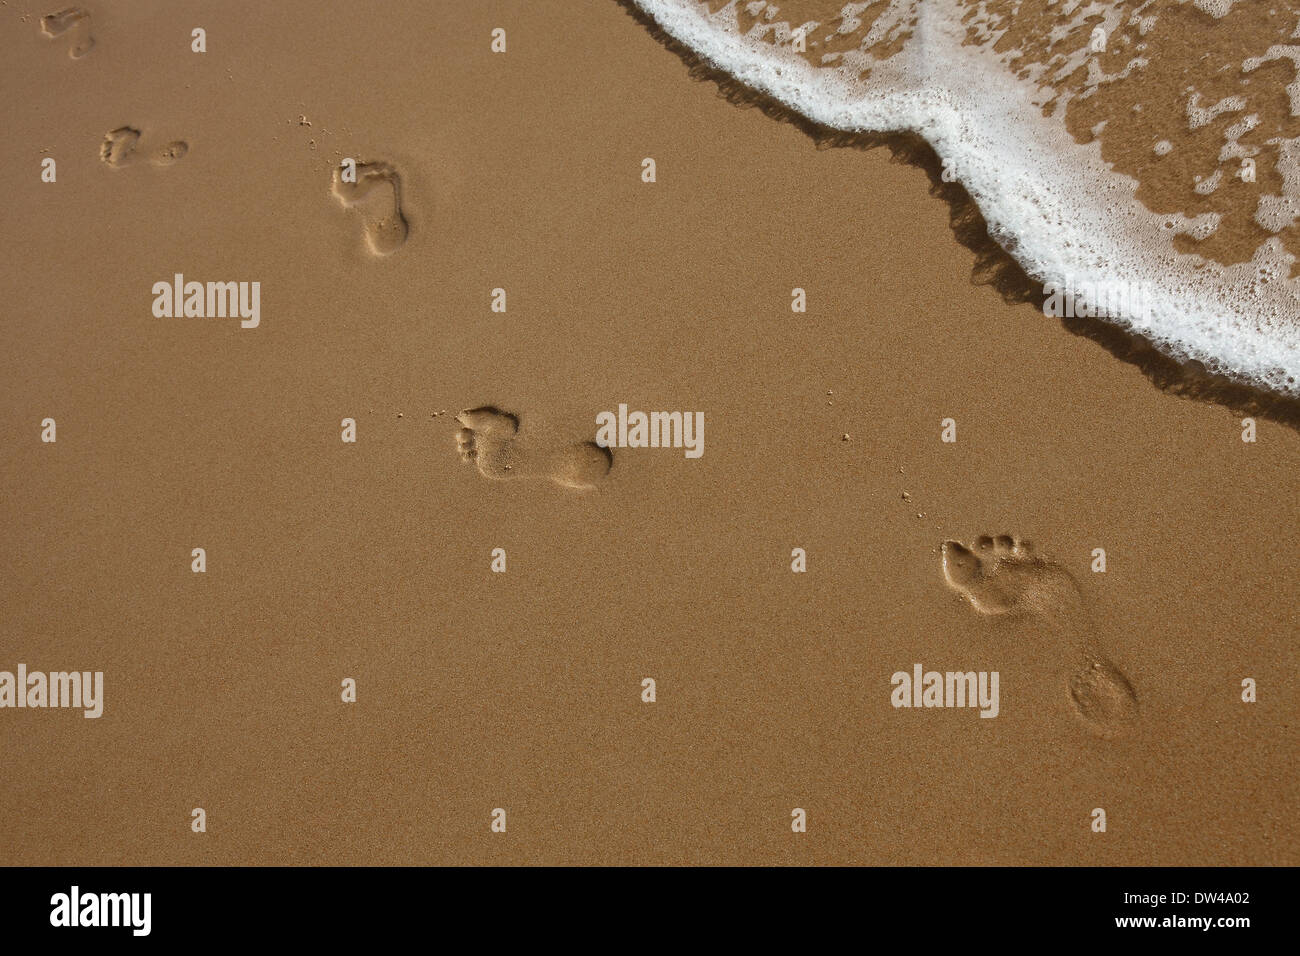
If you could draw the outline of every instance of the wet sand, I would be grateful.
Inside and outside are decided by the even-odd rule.
[[[5,270],[8,346],[0,356],[2,668],[103,670],[106,700],[98,721],[67,710],[0,710],[0,862],[16,864],[349,863],[862,863],[1295,864],[1296,510],[1300,432],[1261,417],[1256,444],[1241,442],[1241,412],[1159,389],[1141,369],[971,276],[977,255],[955,237],[926,170],[881,149],[820,149],[801,129],[729,103],[619,6],[481,4],[431,15],[423,4],[351,4],[345,21],[303,4],[175,3],[89,9],[95,46],[79,59],[39,31],[43,9],[0,8],[11,128],[0,155],[11,175]],[[518,416],[520,444],[538,455],[593,437],[595,414],[618,406],[705,411],[706,453],[615,448],[611,472],[587,493],[539,480],[490,481],[457,456],[455,412],[491,404]],[[941,544],[1003,533],[1025,539],[1074,583],[1079,599],[1044,613],[982,615],[944,580]],[[342,157],[386,163],[399,174],[407,240],[382,258],[364,240],[368,212],[339,204],[331,180]],[[1001,672],[1001,714],[891,708],[891,674],[925,668]],[[180,272],[193,279],[261,282],[261,322],[153,317],[151,286]],[[1134,689],[1139,717],[1112,737],[1079,717],[1068,684],[1082,640],[1096,641]],[[137,161],[112,169],[98,155],[105,133],[126,125],[141,131]],[[169,166],[151,164],[151,152],[179,139],[189,151]],[[58,159],[58,183],[38,179],[45,155]],[[507,53],[489,52],[492,28],[507,29]],[[208,53],[190,52],[194,26],[207,29]],[[807,549],[808,573],[790,572],[794,547]],[[808,811],[808,833],[790,832],[794,807]],[[1258,681],[1258,703],[1240,701],[1244,677]],[[57,443],[40,442],[44,417],[57,419]],[[357,443],[339,441],[344,417],[357,420]],[[793,287],[807,290],[807,313],[790,311]],[[657,702],[641,703],[642,678],[656,678]],[[192,808],[207,810],[207,833],[191,832]],[[192,548],[206,548],[207,572],[191,572]],[[492,289],[507,289],[507,312],[491,312]],[[941,442],[941,419],[956,419],[957,442]],[[490,832],[496,807],[508,810],[507,833]],[[357,680],[357,703],[339,700],[345,677]],[[656,159],[656,183],[641,182],[642,158]],[[1107,833],[1089,829],[1095,807],[1107,810]],[[506,574],[489,570],[496,547],[508,552]],[[1105,574],[1089,571],[1095,547],[1109,556]]]

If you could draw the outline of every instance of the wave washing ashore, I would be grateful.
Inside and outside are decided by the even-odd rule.
[[[979,206],[993,237],[1044,287],[1076,289],[1075,313],[1096,315],[1147,338],[1174,359],[1201,361],[1212,374],[1300,398],[1300,3],[1221,0],[873,0],[805,0],[779,5],[762,1],[633,0],[665,33],[741,83],[822,125],[847,132],[912,132],[923,136]],[[1128,305],[1087,301],[1114,289],[1142,288],[1143,296]]]

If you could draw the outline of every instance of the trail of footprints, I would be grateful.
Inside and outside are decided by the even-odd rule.
[[[1053,639],[1062,644],[1062,655],[1072,656],[1068,681],[1069,698],[1080,717],[1096,732],[1105,737],[1119,736],[1138,718],[1138,698],[1124,673],[1106,657],[1086,613],[1078,585],[1064,568],[1038,556],[1029,543],[1006,535],[986,536],[978,537],[971,548],[951,539],[942,544],[943,572],[948,584],[965,597],[976,611],[988,615],[1027,615],[1046,623]]]
[[[981,614],[992,616],[1032,616],[1045,623],[1071,666],[1066,689],[1075,710],[1090,729],[1104,737],[1120,736],[1138,717],[1138,698],[1125,674],[1104,655],[1087,615],[1077,583],[1063,567],[1038,556],[1029,542],[1006,535],[978,537],[970,548],[955,540],[944,541],[941,550],[944,579]],[[561,486],[583,490],[596,488],[612,467],[612,453],[591,441],[558,448],[535,448],[519,439],[519,417],[488,405],[459,413],[457,443],[462,462],[474,463],[482,476],[492,479],[546,478]]]
[[[393,166],[385,162],[362,162],[355,166],[355,181],[345,180],[342,169],[335,167],[331,192],[342,206],[357,213],[361,219],[363,236],[369,250],[376,256],[389,256],[404,244],[410,230],[402,205],[401,177]],[[41,33],[52,39],[66,36],[69,40],[69,57],[78,59],[88,54],[94,45],[89,14],[79,7],[69,7],[41,18]],[[100,147],[100,159],[114,170],[129,165],[140,158],[137,147],[142,135],[138,128],[123,126],[108,132]],[[158,148],[149,154],[148,161],[157,166],[169,166],[185,157],[189,148],[187,142],[177,140]]]
[[[90,52],[95,42],[91,32],[91,16],[79,7],[69,7],[41,18],[41,33],[52,39],[66,36],[70,42],[68,53],[71,58],[80,59]],[[140,158],[136,148],[142,135],[140,130],[129,126],[123,126],[107,132],[100,148],[100,159],[107,165],[115,169],[130,165]],[[148,161],[157,166],[168,166],[182,159],[189,150],[187,142],[178,140],[167,143],[149,154]]]
[[[944,579],[981,615],[1032,615],[1046,624],[1065,655],[1073,658],[1066,689],[1074,710],[1093,731],[1107,738],[1119,735],[1138,718],[1138,699],[1126,677],[1102,652],[1086,613],[1078,586],[1065,569],[1036,555],[1029,543],[1005,535],[978,537],[969,547],[951,539],[941,546]],[[492,480],[545,479],[567,489],[586,490],[597,488],[610,471],[614,460],[611,451],[588,440],[557,447],[540,446],[520,437],[520,417],[486,405],[459,413],[456,440],[462,462],[474,464],[481,475]],[[390,256],[406,242],[410,230],[403,206],[401,177],[392,164],[369,160],[355,165],[355,181],[350,181],[336,165],[330,192],[342,207],[358,216],[365,245],[374,256]],[[94,47],[89,13],[71,6],[41,19],[42,32],[49,38],[67,37],[70,58],[82,58]],[[107,133],[100,147],[100,160],[117,170],[140,161],[141,130],[124,125]],[[148,163],[167,167],[184,158],[190,147],[178,139],[146,153]]]
[[[367,162],[356,165],[356,182],[345,181],[341,167],[335,167],[331,192],[344,208],[357,212],[361,220],[363,237],[370,251],[377,256],[389,256],[405,243],[409,230],[401,199],[401,179],[395,168],[385,162]],[[140,129],[124,125],[108,132],[101,144],[99,154],[102,162],[115,170],[139,161],[141,155],[137,148],[142,137]],[[175,140],[148,153],[148,161],[154,166],[170,166],[185,157],[190,148],[184,140]]]

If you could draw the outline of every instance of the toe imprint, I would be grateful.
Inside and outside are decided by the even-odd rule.
[[[963,595],[981,613],[994,614],[1045,609],[1044,605],[1056,599],[1069,603],[1071,590],[1077,592],[1064,570],[1037,557],[1028,542],[1019,541],[1007,535],[992,536],[984,535],[975,540],[973,548],[969,548],[956,541],[945,541],[942,546],[944,575],[949,585]]]
[[[111,167],[118,168],[126,164],[131,157],[140,138],[141,134],[139,130],[128,126],[124,126],[107,133],[100,147],[100,159]]]

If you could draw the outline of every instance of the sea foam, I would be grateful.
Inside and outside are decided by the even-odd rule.
[[[1296,260],[1277,236],[1265,237],[1247,260],[1227,264],[1175,247],[1176,235],[1203,240],[1219,226],[1214,212],[1195,217],[1154,212],[1137,199],[1138,181],[1105,162],[1099,142],[1079,143],[1065,127],[1063,98],[1045,95],[1047,69],[1008,63],[1015,58],[993,48],[1001,34],[990,23],[985,41],[972,43],[972,11],[952,2],[877,0],[879,12],[858,49],[824,56],[818,67],[791,47],[796,34],[832,40],[836,31],[815,22],[772,23],[773,13],[742,34],[736,0],[712,12],[697,0],[633,0],[665,32],[709,64],[821,125],[848,132],[913,132],[923,136],[954,171],[983,213],[992,236],[1040,283],[1099,289],[1141,283],[1147,291],[1142,309],[1108,316],[1106,320],[1146,337],[1174,359],[1201,361],[1212,373],[1300,397],[1300,283],[1290,277]],[[1293,194],[1260,205],[1270,225],[1285,220],[1295,206]],[[859,26],[862,13],[872,2],[846,4],[839,14],[839,35]],[[1069,68],[1086,64],[1092,85],[1107,79],[1085,49]],[[1294,140],[1281,140],[1282,159],[1294,159]],[[878,42],[898,47],[879,57],[871,49]],[[1224,16],[1231,5],[1212,3],[1214,15]],[[1118,29],[1120,15],[1097,20]],[[1125,70],[1141,69],[1144,61],[1136,55]],[[1214,107],[1226,112],[1240,104],[1229,102]],[[1300,185],[1287,175],[1288,192]],[[1150,25],[1133,19],[1144,35]],[[1291,53],[1269,50],[1274,59]]]

